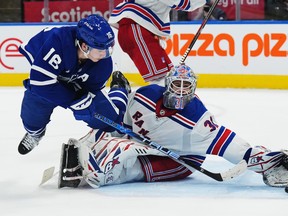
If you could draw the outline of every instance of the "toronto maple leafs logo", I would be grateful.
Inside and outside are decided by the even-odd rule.
[[[112,32],[108,31],[110,32],[107,32],[106,34],[108,38],[109,39],[113,38],[113,36]]]

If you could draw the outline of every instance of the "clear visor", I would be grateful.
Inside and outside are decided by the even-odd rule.
[[[101,58],[102,59],[107,58],[111,56],[113,52],[113,47],[111,46],[106,49],[100,49],[94,48],[89,46],[89,48],[90,54],[95,56],[98,55],[100,59]]]
[[[107,58],[111,56],[113,52],[113,46],[114,44],[106,49],[92,48],[94,47],[90,46],[86,43],[86,44],[88,47],[88,48],[85,52],[82,48],[79,42],[79,40],[76,40],[76,43],[81,51],[82,51],[87,58],[97,59],[95,60],[103,59]]]

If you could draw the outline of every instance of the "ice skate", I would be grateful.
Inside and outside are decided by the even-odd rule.
[[[27,133],[26,133],[18,146],[18,152],[23,155],[24,155],[28,153],[37,146],[44,135],[45,133],[45,129],[42,133],[36,136],[32,136],[31,134]]]
[[[130,92],[131,94],[131,87],[129,82],[125,77],[120,71],[114,71],[112,74],[112,80],[110,84],[110,88],[125,88],[129,94]]]

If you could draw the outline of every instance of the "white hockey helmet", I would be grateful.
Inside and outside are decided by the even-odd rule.
[[[163,102],[165,107],[170,109],[174,109],[181,110],[193,99],[196,88],[197,82],[197,78],[195,74],[190,67],[184,64],[183,64],[173,67],[165,78],[165,85],[166,89],[164,93],[163,94]]]

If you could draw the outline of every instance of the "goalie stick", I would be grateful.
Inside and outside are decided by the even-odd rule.
[[[185,61],[192,48],[196,42],[207,22],[210,18],[219,1],[220,0],[215,0],[213,4],[211,6],[207,14],[203,20],[198,30],[192,40],[189,46],[182,57],[179,64],[184,64]]]
[[[95,118],[109,125],[122,132],[151,147],[156,149],[183,165],[190,169],[193,168],[217,181],[223,181],[227,180],[232,179],[237,176],[238,176],[246,170],[247,166],[247,164],[245,160],[240,161],[239,163],[232,168],[225,172],[221,173],[214,173],[207,170],[197,165],[191,161],[164,147],[148,139],[133,132],[132,130],[128,129],[104,116],[96,112],[95,117]]]

